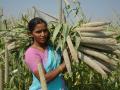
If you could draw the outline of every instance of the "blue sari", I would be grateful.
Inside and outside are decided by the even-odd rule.
[[[60,51],[55,51],[52,46],[48,46],[48,55],[47,60],[48,58],[47,62],[48,63],[44,65],[43,63],[43,65],[47,73],[48,72],[49,72],[53,70],[59,66],[61,61],[61,55]],[[47,86],[48,90],[67,90],[65,86],[65,85],[62,74],[60,74],[57,76],[52,80],[47,83]],[[30,90],[42,90],[40,82],[32,72],[33,79],[32,84],[29,89]]]

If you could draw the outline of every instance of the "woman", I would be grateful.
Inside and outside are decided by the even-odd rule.
[[[32,73],[33,77],[32,85],[30,86],[29,90],[42,90],[41,87],[39,76],[37,64],[38,66],[38,63],[40,63],[42,64],[42,68],[45,75],[45,78],[47,82],[47,86],[48,90],[66,90],[65,88],[65,84],[61,74],[66,67],[65,68],[65,64],[64,61],[61,65],[61,56],[59,51],[55,51],[52,46],[52,45],[49,44],[49,42],[50,34],[48,30],[46,21],[45,21],[42,19],[38,17],[31,19],[30,22],[28,24],[28,28],[30,32],[30,34],[33,38],[33,42],[31,46],[26,50],[25,55],[25,62],[28,67]]]

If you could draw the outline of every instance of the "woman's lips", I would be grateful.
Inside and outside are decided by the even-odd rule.
[[[43,38],[38,39],[44,41],[47,39]]]

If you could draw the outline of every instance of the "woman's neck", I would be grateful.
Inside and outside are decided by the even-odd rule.
[[[37,43],[39,42],[34,41],[32,45],[32,47],[39,49],[39,50],[44,51],[47,47],[47,43],[41,44]]]

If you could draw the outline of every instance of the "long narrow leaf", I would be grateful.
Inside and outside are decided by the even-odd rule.
[[[58,34],[61,30],[62,26],[61,24],[58,24],[55,29],[53,33],[52,40],[53,44],[55,40],[56,39]]]
[[[70,36],[67,36],[67,44],[71,53],[73,59],[77,62],[79,62],[78,59],[77,52],[74,47],[72,42]]]
[[[71,66],[69,56],[67,50],[68,49],[64,49],[63,53],[63,57],[66,65],[67,70],[70,76],[71,76],[72,72],[71,70]]]

